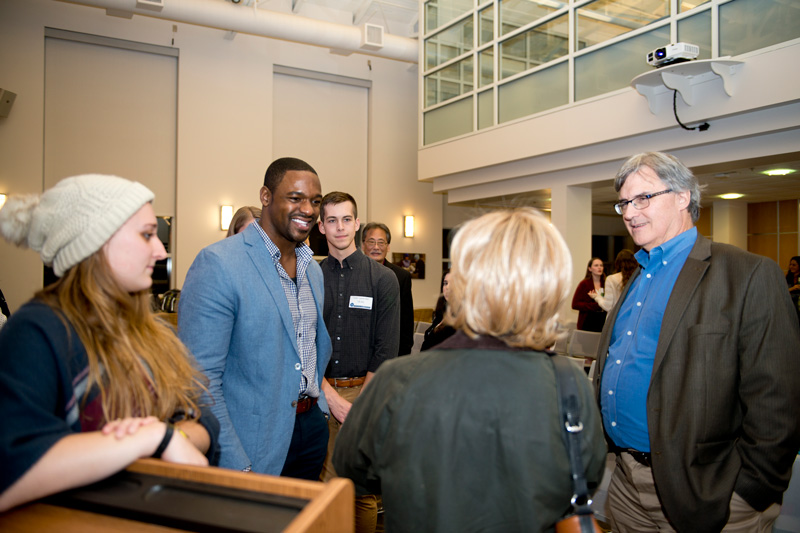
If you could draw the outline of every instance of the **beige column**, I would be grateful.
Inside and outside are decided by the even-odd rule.
[[[559,231],[564,238],[572,256],[573,266],[572,270],[573,288],[585,277],[586,265],[591,256],[592,230],[592,191],[589,187],[560,185],[556,184],[551,187],[551,222]],[[565,304],[561,315],[568,321],[576,321],[578,312],[571,310],[571,297]]]
[[[747,250],[747,202],[740,200],[714,200],[713,205],[712,230],[713,240],[716,242],[732,244],[744,250]]]

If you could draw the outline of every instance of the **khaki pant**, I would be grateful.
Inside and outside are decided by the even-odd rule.
[[[665,516],[658,497],[651,468],[636,462],[632,456],[623,452],[616,457],[616,465],[608,490],[608,508],[611,514],[612,530],[619,533],[639,533],[645,531],[656,531],[674,532],[675,530]],[[762,512],[758,512],[734,492],[730,505],[730,514],[728,522],[722,531],[726,533],[771,533],[773,525],[780,513],[780,505],[774,504]]]
[[[355,533],[372,533],[376,530],[378,503],[375,495],[366,495],[355,498]],[[332,456],[337,436],[342,424],[331,415],[328,420],[329,435],[327,456],[325,460],[322,472],[320,477],[321,481],[328,481],[337,476],[332,463]],[[338,394],[348,401],[352,403],[360,393],[362,386],[353,387],[334,387]]]

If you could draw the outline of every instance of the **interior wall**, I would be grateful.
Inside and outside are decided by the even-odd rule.
[[[47,36],[45,47],[44,187],[49,188],[65,177],[86,173],[99,173],[123,176],[142,183],[154,192],[153,208],[157,216],[175,217],[175,178],[177,98],[177,58],[170,55],[121,48],[128,41],[117,41],[105,44],[77,42],[83,34],[71,34],[64,36]]]
[[[319,173],[323,195],[333,191],[343,191],[353,195],[362,217],[367,208],[367,164],[368,102],[369,88],[290,75],[275,74],[273,81],[273,151],[275,157],[296,156],[307,162]]]
[[[196,252],[224,236],[219,229],[219,205],[253,205],[266,168],[272,160],[273,64],[371,80],[368,144],[368,219],[381,218],[398,236],[392,250],[427,253],[430,265],[426,280],[413,280],[415,306],[431,307],[437,298],[441,248],[438,243],[441,227],[441,197],[432,193],[432,185],[417,181],[417,66],[402,62],[356,54],[345,56],[331,54],[327,49],[242,34],[228,40],[224,31],[134,15],[132,19],[107,16],[105,10],[46,0],[0,0],[0,86],[19,95],[9,116],[0,121],[0,193],[41,193],[43,156],[44,28],[48,27],[179,48],[178,71],[177,183],[175,279],[179,289]],[[0,246],[0,284],[13,311],[41,287],[41,264],[37,255],[2,242]],[[416,215],[417,237],[403,241],[401,236],[403,214]]]

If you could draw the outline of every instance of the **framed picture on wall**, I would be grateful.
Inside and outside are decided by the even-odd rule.
[[[425,279],[425,253],[392,253],[392,262],[396,265],[410,272],[412,279]]]

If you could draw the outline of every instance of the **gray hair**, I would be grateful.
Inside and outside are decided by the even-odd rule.
[[[616,175],[614,183],[614,190],[618,193],[629,176],[637,172],[643,167],[649,167],[669,189],[677,192],[690,191],[690,200],[688,209],[694,224],[699,217],[701,205],[701,191],[704,187],[700,186],[698,180],[690,170],[674,156],[661,152],[646,152],[632,156],[625,162]]]
[[[391,233],[389,229],[385,224],[378,222],[371,222],[362,228],[362,242],[366,242],[367,234],[374,229],[380,229],[385,232],[387,244],[391,244]]]

